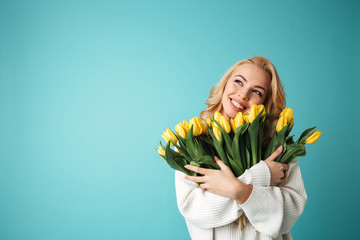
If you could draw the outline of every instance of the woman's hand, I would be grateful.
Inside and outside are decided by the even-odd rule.
[[[196,177],[194,176],[186,176],[185,179],[191,181],[200,183],[199,187],[209,192],[231,198],[236,200],[240,203],[245,202],[252,190],[252,186],[245,184],[241,182],[235,177],[230,168],[219,159],[215,155],[214,159],[221,169],[220,170],[212,169],[207,169],[194,166],[190,165],[185,165],[185,169],[186,168],[190,170],[205,175]]]
[[[285,175],[285,171],[287,171],[289,167],[288,166],[287,164],[279,163],[280,162],[275,162],[276,158],[280,155],[283,149],[283,148],[281,145],[278,149],[273,152],[271,156],[268,157],[265,161],[267,164],[270,170],[271,176],[270,186],[275,186],[282,182],[282,178],[283,179]]]

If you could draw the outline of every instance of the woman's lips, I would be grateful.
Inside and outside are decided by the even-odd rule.
[[[238,112],[245,110],[246,108],[242,103],[237,101],[234,99],[230,98],[230,104],[233,109]]]

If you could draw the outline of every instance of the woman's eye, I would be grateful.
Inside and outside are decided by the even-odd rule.
[[[238,80],[236,80],[234,81],[242,86],[243,85],[242,81]]]
[[[254,93],[260,96],[261,98],[262,96],[262,95],[260,91],[256,90],[254,90]]]

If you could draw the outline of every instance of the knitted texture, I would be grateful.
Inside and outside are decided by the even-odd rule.
[[[243,183],[253,185],[252,193],[244,204],[239,204],[234,200],[230,198],[211,193],[197,187],[195,183],[185,179],[185,174],[179,171],[175,171],[175,182],[177,202],[180,213],[184,216],[188,229],[190,235],[193,240],[220,240],[225,239],[229,240],[274,239],[292,239],[290,230],[302,213],[304,209],[307,198],[299,166],[296,160],[289,164],[288,177],[285,185],[281,187],[275,186],[269,186],[270,182],[270,172],[268,167],[264,160],[260,162],[244,172],[238,179]],[[238,226],[235,222],[244,212],[247,218],[245,227],[240,230]]]

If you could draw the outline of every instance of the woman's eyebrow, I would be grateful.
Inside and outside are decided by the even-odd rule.
[[[242,78],[245,82],[248,82],[246,78],[239,74],[240,75],[235,75],[235,78],[237,76]],[[266,92],[264,87],[257,85],[254,86],[261,89],[264,91],[265,92]]]

